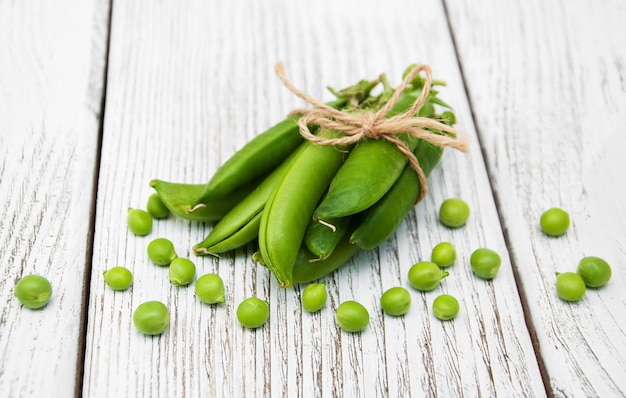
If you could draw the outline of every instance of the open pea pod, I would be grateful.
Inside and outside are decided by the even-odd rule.
[[[165,205],[171,212],[180,217],[188,220],[204,222],[209,222],[216,221],[220,219],[252,190],[255,186],[246,186],[241,189],[219,199],[214,201],[205,203],[192,212],[189,210],[195,206],[204,187],[204,184],[193,184],[169,182],[158,179],[153,179],[150,183],[150,187],[154,188]]]

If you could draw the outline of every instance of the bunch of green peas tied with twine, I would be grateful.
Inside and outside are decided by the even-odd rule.
[[[372,80],[361,80],[341,90],[330,89],[336,99],[324,104],[299,90],[285,78],[283,66],[278,64],[276,74],[287,88],[312,105],[312,109],[298,111],[253,138],[220,166],[206,184],[190,184],[153,179],[150,183],[171,213],[188,220],[214,223],[206,237],[191,248],[198,255],[219,256],[253,243],[259,248],[252,258],[267,268],[282,288],[298,283],[307,283],[322,278],[348,262],[358,250],[373,250],[388,239],[427,192],[427,178],[439,162],[445,146],[466,152],[467,146],[453,126],[457,121],[451,107],[440,99],[436,87],[446,83],[432,79],[430,67],[423,65],[411,65],[404,71],[402,84],[392,87],[384,74]]]
[[[432,80],[430,68],[424,65],[411,65],[404,73],[402,83],[397,88],[391,87],[384,74],[373,80],[362,80],[341,90],[330,89],[336,99],[324,105],[298,90],[286,79],[281,65],[276,65],[279,78],[290,90],[314,106],[311,111],[297,112],[255,137],[223,164],[205,185],[154,180],[149,183],[170,213],[188,220],[215,223],[206,238],[192,247],[197,255],[221,255],[255,242],[259,249],[253,256],[254,260],[267,267],[282,287],[290,287],[295,283],[308,283],[326,276],[347,262],[359,249],[370,250],[377,247],[393,234],[414,206],[427,193],[426,179],[439,162],[446,145],[466,152],[466,146],[452,127],[456,119],[451,107],[441,100],[435,87],[446,83]],[[364,125],[349,133],[341,126],[331,126],[329,119],[344,121],[346,126],[365,122],[359,119],[364,112],[390,127],[397,120],[405,121],[404,127],[371,137],[363,133],[370,127]],[[327,300],[318,285],[317,292],[312,289],[302,295],[306,311],[317,312]],[[150,257],[155,264],[172,266],[177,260],[175,252],[164,245]],[[381,84],[383,91],[373,96],[372,91]],[[400,313],[402,309],[388,310]]]

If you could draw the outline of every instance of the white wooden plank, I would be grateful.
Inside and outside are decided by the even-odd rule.
[[[432,64],[437,78],[449,80],[441,95],[457,109],[461,129],[473,137],[473,125],[443,10],[439,2],[322,1],[309,4],[285,1],[262,4],[231,0],[210,2],[124,2],[114,8],[101,171],[99,184],[85,372],[84,394],[108,396],[387,396],[394,391],[415,396],[509,395],[540,396],[545,394],[521,307],[480,150],[474,138],[470,155],[447,152],[440,166],[431,176],[431,195],[417,207],[393,239],[375,251],[359,253],[346,267],[328,278],[329,302],[319,314],[302,313],[299,300],[300,287],[283,291],[265,269],[251,263],[252,246],[220,259],[192,257],[200,270],[219,272],[227,285],[227,303],[216,307],[196,305],[191,288],[170,287],[165,271],[150,264],[144,252],[148,242],[159,235],[171,238],[182,256],[190,256],[190,250],[211,228],[173,218],[157,222],[152,234],[139,239],[126,231],[126,207],[142,207],[150,192],[148,182],[153,178],[194,183],[206,181],[219,165],[260,131],[282,119],[290,109],[304,105],[280,84],[273,71],[274,63],[284,61],[289,78],[305,91],[323,100],[331,99],[324,86],[342,87],[384,72],[397,84],[405,67],[418,61]],[[388,284],[408,286],[405,275],[412,264],[429,255],[431,247],[443,239],[456,242],[460,255],[453,276],[439,289],[459,296],[464,310],[457,320],[445,324],[435,319],[429,307],[435,295],[412,292],[414,304],[409,316],[395,319],[382,314],[377,301]],[[160,299],[172,308],[172,324],[163,336],[146,338],[132,328],[132,309],[147,299]],[[467,268],[470,251],[485,244],[501,252],[504,260],[502,274],[489,284],[475,278]],[[438,204],[449,195],[466,197],[474,211],[470,224],[462,230],[446,230],[435,221]],[[340,331],[334,323],[334,310],[345,300],[358,300],[369,308],[372,323],[364,333],[352,335]],[[270,301],[270,320],[261,330],[245,330],[236,322],[235,313],[238,302],[253,295]],[[105,269],[122,262],[136,274],[133,290],[116,294],[106,288],[100,276]]]
[[[625,257],[626,215],[623,204],[626,189],[622,182],[626,161],[623,155],[626,101],[625,70],[626,50],[624,46],[626,5],[621,1],[577,2],[526,1],[522,2],[483,1],[479,2],[448,1],[452,26],[498,205],[546,370],[551,393],[557,396],[626,396],[626,335],[623,325],[626,307],[626,280],[621,269]],[[574,305],[561,301],[555,293],[555,272],[574,271],[581,258],[592,255],[604,258],[613,266],[613,278],[606,287],[588,290],[584,299]],[[572,226],[565,236],[555,239],[544,236],[537,225],[541,213],[554,205],[570,211]]]
[[[104,77],[108,6],[102,2],[65,0],[56,2],[36,1],[32,2],[4,1],[0,3],[0,141],[0,269],[0,389],[6,397],[53,396],[71,396],[80,390],[86,291],[85,280],[90,259],[87,255],[90,247],[100,110]],[[20,278],[31,273],[44,275],[52,284],[53,294],[50,302],[41,310],[28,310],[14,298],[14,286]]]

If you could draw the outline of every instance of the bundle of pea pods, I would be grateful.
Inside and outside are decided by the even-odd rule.
[[[366,138],[353,145],[320,145],[304,138],[298,122],[302,115],[295,113],[258,135],[236,152],[220,167],[206,184],[192,184],[154,180],[150,182],[168,208],[177,216],[193,221],[214,223],[206,238],[192,248],[197,255],[219,255],[253,243],[259,248],[253,255],[254,260],[268,268],[282,287],[290,287],[295,283],[305,283],[324,277],[344,264],[360,249],[369,250],[376,248],[391,236],[414,206],[422,188],[415,170],[410,166],[408,158],[391,142],[381,139]],[[362,80],[342,90],[329,89],[337,99],[326,105],[344,112],[377,111],[387,103],[395,90],[388,82],[384,74],[374,80]],[[399,133],[399,137],[415,157],[426,177],[441,160],[443,148],[408,134]],[[451,108],[437,96],[437,90],[430,89],[425,101],[415,116],[432,118],[448,126],[454,125],[455,117]],[[400,97],[386,117],[409,111],[424,89],[425,81],[419,74],[402,91]],[[316,136],[330,138],[341,137],[340,132],[310,124],[309,128]],[[445,84],[440,81],[432,81],[433,86]],[[446,135],[441,131],[429,131],[433,134]],[[382,85],[379,95],[372,93]]]

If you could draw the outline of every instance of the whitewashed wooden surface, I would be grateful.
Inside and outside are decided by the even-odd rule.
[[[91,247],[93,243],[92,221],[95,208],[94,195],[104,71],[106,59],[107,7],[95,1],[67,0],[51,2],[0,1],[0,395],[7,397],[71,396],[82,391],[82,373],[87,293],[90,279]],[[32,273],[45,275],[53,286],[53,297],[44,310],[33,311],[24,308],[13,298],[13,289],[20,277]]]
[[[626,215],[621,202],[626,192],[622,175],[626,99],[624,6],[620,1],[585,2],[505,1],[330,1],[304,2],[188,1],[66,2],[0,2],[0,391],[9,396],[422,396],[626,396],[625,280],[623,274]],[[460,128],[471,136],[470,154],[447,152],[430,179],[430,195],[410,215],[395,236],[377,250],[361,253],[327,280],[331,297],[323,312],[310,316],[299,307],[300,286],[286,291],[250,260],[252,246],[218,259],[192,256],[190,249],[211,227],[173,218],[156,222],[152,234],[139,239],[126,231],[125,209],[145,206],[151,178],[204,183],[220,164],[252,137],[303,104],[281,86],[272,69],[276,61],[284,61],[290,80],[318,98],[329,99],[326,84],[338,88],[385,71],[396,84],[405,66],[418,61],[432,65],[436,77],[449,81],[441,96],[456,108]],[[412,263],[428,257],[432,246],[445,239],[456,243],[459,259],[438,291],[425,294],[413,291],[413,309],[402,319],[382,315],[377,300],[386,288],[407,284],[405,276]],[[195,259],[199,273],[218,272],[226,283],[227,303],[215,307],[199,304],[191,288],[174,288],[167,280],[167,270],[151,265],[144,254],[147,243],[158,235],[172,239],[180,255]],[[584,255],[604,256],[614,267],[613,281],[573,305],[558,300],[554,290],[554,271],[571,270]],[[43,272],[53,283],[56,295],[44,310],[25,310],[13,299],[13,287],[21,274]],[[150,298],[164,301],[172,311],[172,323],[164,335],[146,338],[132,327],[132,309]],[[367,331],[353,336],[339,331],[334,323],[334,308],[347,299],[358,299],[370,309],[371,323]],[[255,295],[271,302],[271,319],[261,330],[244,330],[233,314],[240,300]],[[472,218],[464,229],[450,231],[437,224],[436,211],[443,198],[461,196],[472,206]],[[467,263],[472,250],[485,245],[501,252],[505,264],[491,283],[473,277]],[[574,225],[565,237],[549,240],[538,231],[537,220],[542,210],[555,204],[569,209]],[[436,321],[429,308],[434,297],[443,291],[459,297],[463,310],[453,322]],[[113,292],[103,285],[102,271],[118,263],[132,269],[136,280],[130,292]]]
[[[530,320],[537,339],[549,386],[556,396],[626,396],[626,307],[624,266],[626,257],[626,211],[624,207],[626,158],[622,155],[626,141],[626,47],[619,37],[625,37],[626,3],[619,1],[583,2],[528,1],[523,3],[487,1],[478,9],[462,1],[449,1],[448,9],[466,82],[502,223],[523,291]],[[583,301],[572,306],[559,300],[553,289],[555,272],[573,271],[583,256],[601,256],[614,265],[613,282],[601,289],[589,289]],[[551,206],[560,206],[570,211],[573,226],[562,239],[546,239],[538,229],[537,220],[542,211]]]

